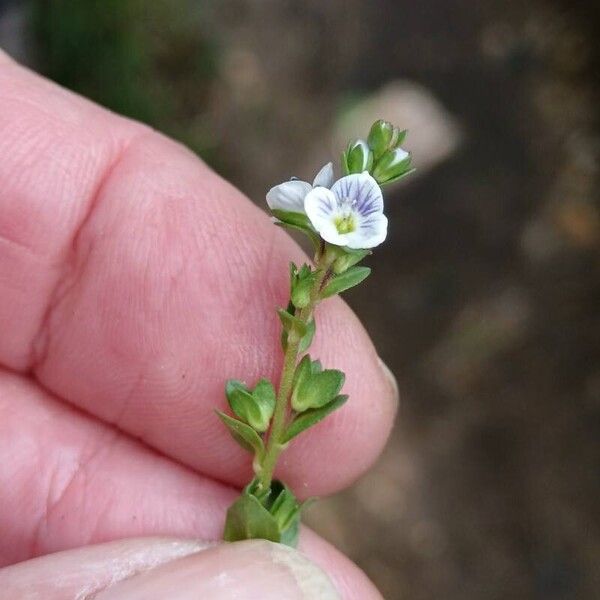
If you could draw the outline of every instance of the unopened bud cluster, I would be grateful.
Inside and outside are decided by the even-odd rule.
[[[372,126],[366,141],[359,139],[351,142],[343,154],[342,163],[346,174],[359,173],[369,171],[377,183],[381,185],[396,181],[412,172],[410,153],[400,147],[406,137],[407,131],[394,126],[387,121],[378,120]]]

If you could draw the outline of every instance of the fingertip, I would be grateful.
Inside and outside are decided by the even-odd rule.
[[[156,600],[168,597],[173,600],[192,600],[198,598],[210,598],[216,600],[226,600],[238,598],[260,598],[264,600],[287,598],[291,600],[306,600],[310,599],[337,600],[340,596],[327,575],[300,552],[286,546],[262,540],[253,540],[230,544],[226,543],[166,564],[116,584],[96,596],[97,600]]]

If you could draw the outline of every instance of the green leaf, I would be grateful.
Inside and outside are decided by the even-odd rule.
[[[285,331],[289,334],[290,332],[295,331],[301,339],[306,333],[307,329],[307,325],[301,320],[293,315],[289,312],[281,308],[277,311]]]
[[[287,443],[296,436],[312,426],[319,422],[332,412],[341,407],[348,399],[348,395],[340,395],[324,406],[314,409],[306,411],[296,417],[286,430],[283,436],[282,443]]]
[[[301,360],[296,367],[294,374],[293,382],[293,386],[294,392],[302,384],[311,377],[312,373],[312,363],[311,359],[309,355],[305,355]]]
[[[231,542],[252,539],[264,539],[276,542],[281,542],[281,535],[278,524],[275,518],[260,502],[257,498],[248,492],[244,492],[228,509],[226,519],[223,540]]]
[[[293,409],[298,412],[303,412],[309,409],[318,408],[330,402],[339,392],[343,385],[345,378],[344,373],[338,370],[333,369],[329,369],[306,376],[306,367],[301,371],[296,387],[293,392],[291,402]]]
[[[229,430],[232,436],[242,447],[250,452],[255,453],[261,460],[264,454],[264,443],[258,434],[251,426],[224,413],[216,409],[217,414]]]
[[[281,534],[281,543],[295,547],[297,545],[300,520],[300,511],[303,505],[299,503],[292,491],[288,487],[278,480],[274,480],[271,485],[268,497],[263,499],[262,503],[274,517],[278,525],[279,530]]]
[[[297,547],[299,538],[300,522],[300,511],[302,507],[300,506],[296,511],[293,519],[285,530],[281,534],[281,538],[280,543],[295,548]]]
[[[263,414],[267,416],[269,422],[273,414],[276,402],[276,394],[273,384],[268,380],[263,378],[258,381],[253,391],[252,396]]]
[[[316,324],[314,319],[311,319],[306,326],[306,332],[302,338],[299,345],[299,353],[305,352],[310,346],[314,337],[316,329]]]
[[[269,381],[262,379],[258,383],[254,391],[252,393],[243,382],[236,380],[229,380],[226,385],[226,395],[230,406],[235,415],[254,429],[259,432],[264,432],[268,429],[274,409],[275,401],[275,393],[273,387]]]
[[[291,225],[304,231],[314,232],[314,229],[307,215],[303,213],[298,212],[286,211],[278,209],[275,209],[270,212],[279,220],[287,225]]]
[[[344,272],[332,278],[321,292],[321,298],[326,298],[343,292],[357,285],[369,276],[372,270],[368,267],[360,266],[353,266]]]
[[[332,269],[335,274],[339,274],[344,272],[359,262],[372,253],[372,251],[368,249],[355,249],[343,248],[344,252],[333,262]]]

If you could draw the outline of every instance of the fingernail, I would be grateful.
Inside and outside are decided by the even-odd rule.
[[[199,553],[168,563],[119,583],[96,596],[96,600],[157,600],[167,598],[171,600],[196,600],[200,598],[210,598],[214,600],[225,600],[243,598],[306,600],[311,599],[336,600],[340,598],[328,576],[299,552],[289,547],[264,541],[253,540],[244,542],[222,544]]]
[[[384,376],[384,377],[389,385],[396,407],[399,403],[399,389],[398,384],[396,378],[393,373],[384,361],[378,356],[378,361]]]

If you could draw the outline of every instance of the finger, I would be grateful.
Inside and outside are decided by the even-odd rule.
[[[333,600],[341,598],[327,575],[300,553],[288,547],[264,541],[247,541],[234,544],[219,545],[198,554],[177,560],[124,581],[98,594],[97,600],[157,600],[167,597],[177,600],[191,600],[199,598],[212,598],[216,600],[247,598],[305,600],[311,599]]]
[[[216,422],[212,408],[223,405],[223,384],[231,376],[252,382],[262,376],[275,378],[282,363],[274,307],[286,303],[288,260],[304,260],[297,247],[256,208],[181,147],[156,134],[113,115],[26,72],[14,64],[0,66],[0,301],[0,359],[13,368],[29,369],[54,393],[147,442],[161,451],[209,475],[241,486],[250,477],[249,460]],[[346,370],[350,402],[338,413],[298,440],[287,454],[279,475],[306,494],[324,494],[346,485],[372,463],[388,436],[394,411],[393,395],[368,337],[352,312],[341,301],[330,301],[319,312],[315,351],[327,366]]]
[[[59,552],[42,557],[22,562],[0,570],[0,587],[7,598],[18,598],[32,600],[67,600],[90,597],[97,592],[121,580],[162,564],[202,550],[210,545],[199,541],[173,538],[139,538],[96,545],[68,551]]]
[[[0,512],[0,565],[62,549],[133,535],[182,535],[218,540],[222,530],[225,509],[235,494],[218,483],[201,478],[180,466],[173,464],[137,443],[126,439],[109,428],[54,401],[22,378],[7,374],[0,376],[0,411],[4,416],[0,424],[0,488],[5,490]],[[348,595],[348,590],[371,590],[371,584],[352,564],[308,530],[302,530],[301,545],[315,561],[327,568],[347,597],[369,597]]]
[[[217,541],[221,536],[226,508],[235,496],[235,492],[219,483],[202,477],[179,465],[165,459],[138,442],[129,440],[111,428],[53,399],[24,378],[0,373],[0,487],[2,494],[0,505],[0,566],[62,550],[132,536],[179,536]],[[372,583],[351,562],[309,530],[303,527],[300,538],[300,548],[331,575],[344,598],[355,599],[369,598],[373,591]]]
[[[360,590],[361,596],[356,595],[356,590],[338,590],[330,577],[301,553],[285,546],[263,541],[252,541],[211,546],[188,540],[147,538],[127,540],[67,551],[24,562],[0,571],[0,584],[7,597],[52,600],[68,600],[92,596],[98,600],[141,599],[147,600],[169,598],[175,600],[206,598],[214,599],[253,598],[319,599],[356,598],[367,600],[381,598],[374,588]]]
[[[149,535],[191,536],[220,540],[226,508],[237,494],[234,490],[198,474],[162,456],[104,424],[55,400],[22,377],[0,372],[0,562],[0,566],[59,550],[126,537]]]

